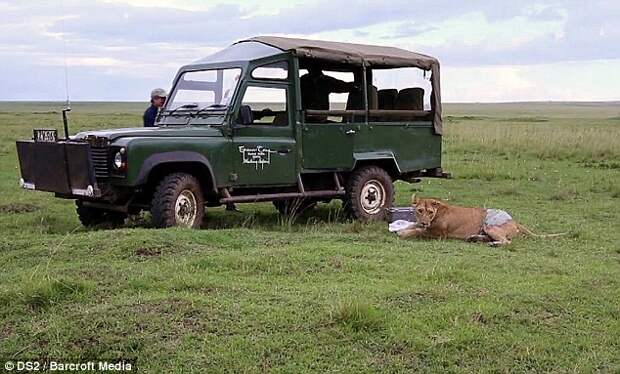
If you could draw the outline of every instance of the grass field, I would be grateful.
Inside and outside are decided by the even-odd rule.
[[[429,179],[414,185],[397,183],[397,205],[406,205],[412,193],[443,198],[455,204],[503,208],[537,233],[568,231],[569,235],[556,239],[521,238],[503,249],[455,241],[402,241],[388,233],[384,224],[363,225],[342,220],[336,203],[319,208],[314,217],[301,217],[294,222],[279,218],[271,204],[239,205],[243,213],[225,213],[222,208],[208,209],[204,230],[152,229],[147,216],[134,219],[123,229],[86,230],[79,225],[72,202],[45,194],[19,190],[14,140],[31,136],[32,127],[60,126],[57,103],[0,103],[0,360],[27,359],[77,361],[124,358],[134,361],[142,372],[294,372],[313,371],[374,372],[379,371],[620,372],[620,103],[446,104],[444,168],[455,176],[450,180]],[[76,103],[71,114],[71,130],[139,125],[144,104]]]

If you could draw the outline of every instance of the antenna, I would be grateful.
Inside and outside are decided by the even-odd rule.
[[[69,92],[69,76],[68,72],[67,51],[67,44],[65,36],[65,16],[64,1],[60,0],[61,10],[62,14],[61,23],[61,36],[63,44],[64,71],[65,89],[66,98],[65,102],[65,106],[62,111],[63,124],[64,128],[65,139],[69,141],[69,134],[67,112],[71,111],[70,99]]]

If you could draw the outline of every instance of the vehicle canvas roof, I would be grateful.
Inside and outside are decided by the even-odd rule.
[[[439,64],[438,60],[433,57],[393,47],[336,42],[271,36],[259,36],[237,42],[236,44],[251,42],[257,42],[293,53],[299,57],[324,60],[347,64],[364,64],[375,68],[384,67],[416,67],[430,71],[434,65]]]
[[[190,65],[198,65],[238,61],[249,61],[280,54],[284,52],[290,52],[299,57],[323,60],[343,64],[365,65],[376,68],[405,67],[416,67],[426,70],[432,70],[433,66],[439,65],[438,60],[433,57],[393,47],[357,44],[305,39],[270,36],[259,36],[239,41],[228,47],[216,53],[196,61]]]

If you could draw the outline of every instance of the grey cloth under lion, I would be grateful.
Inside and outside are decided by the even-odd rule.
[[[513,219],[507,212],[499,209],[486,209],[486,216],[484,222],[484,226],[497,226],[502,225]]]
[[[483,227],[495,226],[499,226],[508,222],[513,219],[506,211],[498,209],[487,209]],[[397,220],[391,223],[390,223],[388,228],[390,232],[398,232],[402,230],[409,229],[415,227],[415,223],[410,221],[402,220]]]

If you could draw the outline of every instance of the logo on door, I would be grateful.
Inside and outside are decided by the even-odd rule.
[[[271,154],[278,152],[270,149],[259,145],[254,148],[250,148],[243,146],[239,146],[239,151],[242,155],[243,164],[253,164],[256,170],[260,169],[263,170],[266,165],[270,165],[271,161]]]

